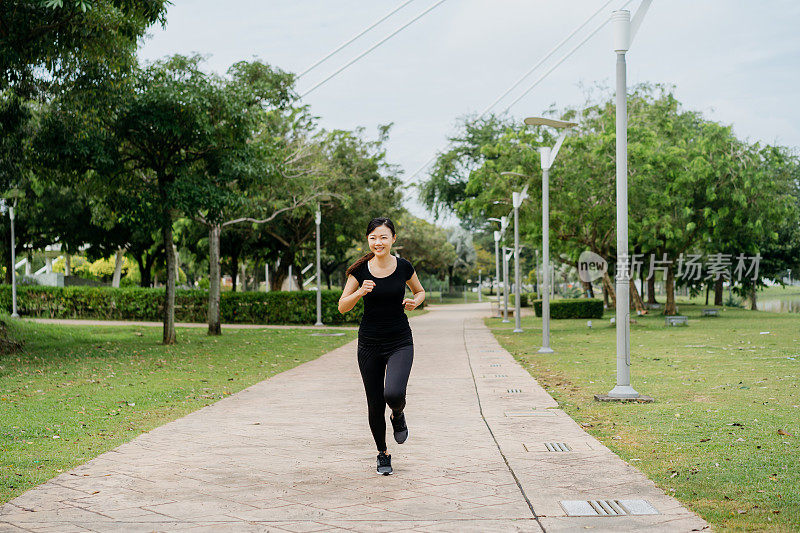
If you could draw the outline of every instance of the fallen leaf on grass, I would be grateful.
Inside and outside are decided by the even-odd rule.
[[[778,434],[781,435],[790,436],[794,436],[794,435],[782,429],[778,429]]]

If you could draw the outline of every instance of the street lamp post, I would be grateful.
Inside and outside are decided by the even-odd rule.
[[[497,305],[498,313],[498,318],[500,315],[500,285],[502,278],[500,267],[500,259],[499,244],[501,236],[500,231],[496,230],[494,232],[495,249],[496,267],[495,283],[497,288],[496,291],[498,306]]]
[[[508,295],[509,291],[508,280],[508,256],[507,254],[511,249],[503,245],[502,250],[503,254],[503,267],[504,289],[504,315],[502,323],[509,323],[508,316]]]
[[[614,42],[614,50],[617,56],[616,65],[616,182],[617,206],[616,213],[617,235],[616,298],[615,320],[617,347],[617,384],[607,395],[612,398],[637,398],[641,395],[630,385],[630,321],[629,298],[630,273],[628,263],[628,203],[627,180],[627,108],[626,53],[652,0],[643,0],[632,20],[629,11],[625,10],[614,11],[612,15]]]
[[[543,268],[542,313],[543,326],[542,331],[542,346],[537,353],[554,353],[549,344],[550,330],[550,282],[549,231],[549,171],[566,136],[568,128],[575,127],[577,123],[539,117],[529,117],[524,120],[526,125],[544,125],[554,127],[562,130],[553,148],[547,147],[539,147],[542,172],[542,261]]]
[[[519,267],[519,219],[518,214],[519,208],[523,200],[527,198],[527,191],[528,185],[526,184],[522,191],[512,193],[512,199],[514,218],[514,238],[515,282],[515,328],[513,332],[518,333],[523,332],[521,325],[521,302],[520,276]],[[530,180],[530,176],[515,172],[501,172],[501,175],[508,176],[519,176]]]
[[[501,231],[494,231],[495,253],[496,262],[495,277],[495,281],[497,288],[496,292],[498,304],[498,308],[497,316],[500,317],[500,281],[502,278],[500,270],[499,242],[501,238]],[[502,230],[502,224],[503,222],[501,218],[489,217],[488,220],[500,222]]]
[[[14,205],[7,205],[5,198],[0,198],[0,212],[4,215],[7,209],[8,210],[10,221],[10,241],[11,263],[12,293],[12,312],[11,317],[18,318],[19,316],[17,309],[16,271],[15,240],[15,216]],[[16,198],[13,203],[16,204]]]
[[[321,213],[318,205],[315,213],[316,235],[316,283],[317,291],[316,295],[317,315],[317,320],[315,324],[317,326],[322,326],[323,324],[321,320],[321,283],[320,279],[321,271],[320,246],[320,235]]]

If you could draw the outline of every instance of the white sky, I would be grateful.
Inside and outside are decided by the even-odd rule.
[[[461,115],[480,112],[603,3],[599,0],[448,0],[305,98],[323,127],[349,129],[363,125],[373,137],[378,124],[394,122],[388,147],[389,160],[404,167],[407,179],[438,150],[443,150]],[[628,55],[628,86],[644,81],[676,84],[676,96],[687,108],[702,111],[706,117],[731,125],[739,137],[800,147],[800,107],[797,103],[800,74],[800,2],[785,0],[654,0]],[[165,29],[155,28],[140,50],[141,59],[151,60],[175,53],[208,55],[208,68],[222,73],[235,61],[256,58],[297,74],[403,2],[399,0],[172,0]],[[614,84],[615,57],[609,24],[510,110],[518,118],[539,114],[553,103],[560,107],[581,104],[584,95],[579,85]],[[300,80],[297,87],[300,94],[437,1],[416,0]],[[497,107],[500,111],[600,22],[600,14]],[[409,190],[406,205],[415,215],[432,220]],[[624,0],[614,0],[603,13],[622,7]],[[634,13],[640,0],[634,0],[627,7]]]

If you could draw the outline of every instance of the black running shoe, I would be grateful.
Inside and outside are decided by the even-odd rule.
[[[389,475],[393,473],[391,465],[391,455],[380,453],[377,457],[377,473],[384,475]]]
[[[402,413],[397,417],[395,419],[394,415],[390,415],[390,420],[393,426],[394,438],[397,443],[401,444],[407,440],[408,434],[408,430],[405,419],[404,413]]]

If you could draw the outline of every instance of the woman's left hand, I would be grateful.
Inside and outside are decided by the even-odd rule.
[[[411,298],[405,298],[403,301],[404,308],[407,310],[411,310],[416,309],[417,305],[415,300]]]

